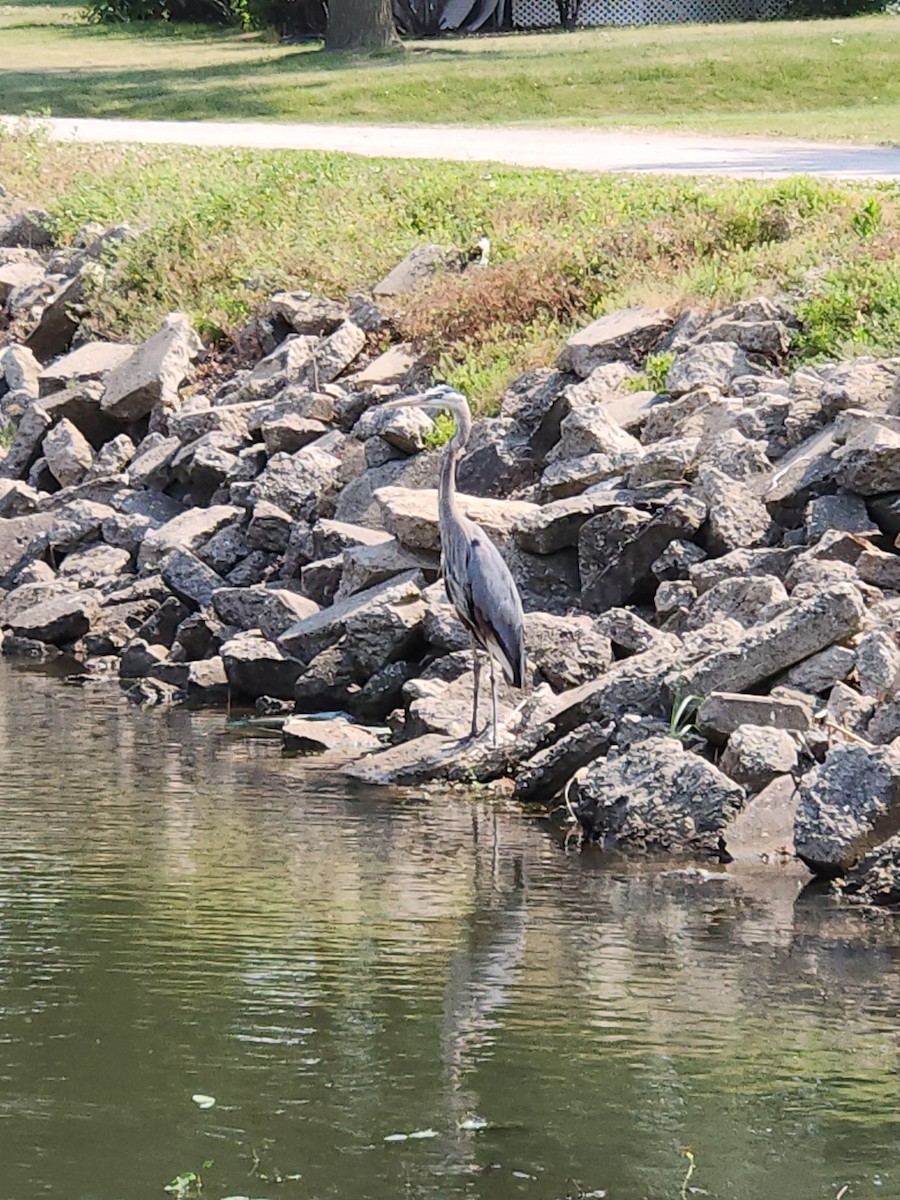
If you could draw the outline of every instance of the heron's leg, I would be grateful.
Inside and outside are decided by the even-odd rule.
[[[475,738],[478,732],[477,725],[477,719],[480,684],[482,665],[478,649],[473,644],[473,658],[474,662],[473,675],[473,697],[472,720],[470,735],[471,738]]]
[[[492,745],[496,747],[498,743],[497,693],[497,685],[495,665],[492,655],[489,659],[490,671],[492,714]]]

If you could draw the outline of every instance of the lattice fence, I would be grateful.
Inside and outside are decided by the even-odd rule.
[[[578,24],[582,26],[671,24],[683,22],[719,22],[770,19],[781,14],[786,6],[785,0],[583,0],[580,8]],[[515,27],[526,29],[559,27],[560,22],[556,0],[512,0],[512,22]]]

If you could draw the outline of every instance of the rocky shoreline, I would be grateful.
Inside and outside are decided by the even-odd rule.
[[[799,324],[788,306],[761,296],[718,313],[637,308],[602,316],[569,339],[554,366],[529,372],[507,389],[498,417],[478,420],[458,474],[463,507],[494,536],[523,594],[532,691],[501,690],[501,745],[468,741],[472,654],[440,584],[436,490],[441,432],[420,409],[383,410],[383,400],[416,391],[431,380],[428,365],[393,331],[391,300],[434,269],[460,269],[426,246],[369,293],[343,301],[282,292],[245,331],[244,343],[260,347],[254,360],[225,374],[213,372],[189,319],[176,313],[142,346],[86,341],[82,323],[86,282],[130,232],[87,228],[67,247],[55,246],[45,216],[33,211],[0,225],[0,427],[9,429],[9,447],[0,453],[0,626],[4,656],[64,660],[92,678],[118,678],[134,702],[254,706],[261,715],[284,715],[285,750],[339,756],[352,776],[382,784],[504,781],[519,801],[566,809],[585,837],[626,850],[674,852],[729,861],[759,813],[777,816],[765,858],[801,861],[848,896],[872,903],[900,903],[900,380],[900,359],[795,366],[789,355]]]

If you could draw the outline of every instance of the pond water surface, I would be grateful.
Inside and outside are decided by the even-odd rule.
[[[900,1198],[900,931],[891,918],[866,916],[804,894],[791,874],[692,877],[573,850],[541,822],[483,800],[370,791],[281,757],[277,742],[234,736],[219,715],[135,710],[110,685],[82,687],[0,664],[0,1196],[5,1200],[165,1200],[164,1185],[188,1171],[202,1176],[203,1200],[240,1196],[285,1200],[402,1200],[407,1197],[559,1200],[586,1194],[620,1200],[677,1200],[683,1193],[732,1200],[832,1200],[846,1184],[848,1200]],[[191,1099],[197,1093],[216,1098],[206,1111]],[[696,1165],[684,1192],[688,1147]]]

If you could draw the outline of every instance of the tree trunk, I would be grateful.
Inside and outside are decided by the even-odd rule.
[[[375,51],[400,47],[395,28],[391,0],[329,0],[328,23],[324,49],[331,51],[364,50]]]

